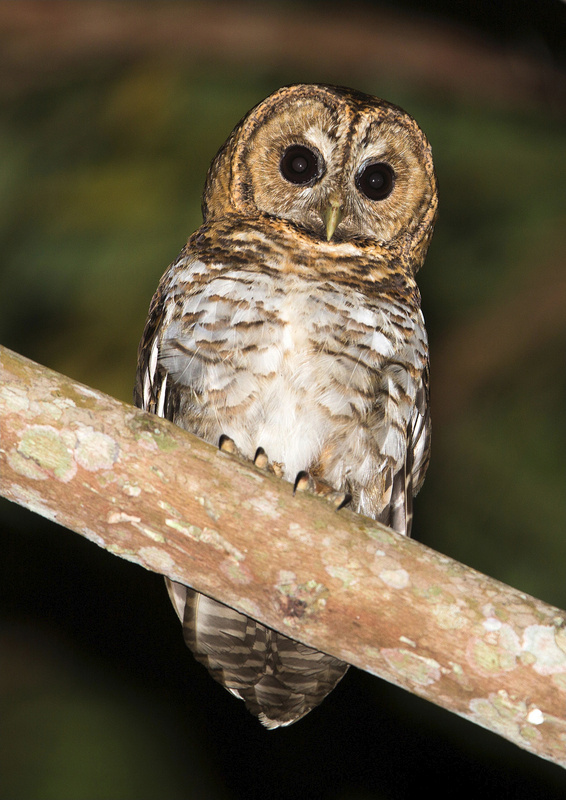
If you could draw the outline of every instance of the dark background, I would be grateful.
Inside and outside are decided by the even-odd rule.
[[[209,162],[238,119],[254,104],[285,83],[319,81],[349,85],[399,104],[417,118],[432,143],[441,191],[441,216],[420,281],[432,352],[433,455],[429,475],[416,504],[414,536],[428,545],[548,602],[566,609],[565,378],[566,300],[566,5],[558,0],[346,3],[34,2],[0,3],[0,341],[18,352],[124,400],[130,400],[139,338],[157,280],[200,221],[200,195]],[[0,505],[3,549],[0,594],[0,797],[7,800],[152,800],[159,798],[322,798],[330,800],[394,799],[422,795],[495,798],[564,798],[565,771],[372,676],[353,670],[321,706],[293,727],[268,733],[192,659],[159,578],[4,500]]]

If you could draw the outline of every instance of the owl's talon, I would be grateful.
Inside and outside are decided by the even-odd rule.
[[[311,483],[312,479],[308,472],[302,471],[297,474],[294,486],[293,493],[307,491],[311,488]]]
[[[256,451],[253,462],[256,467],[263,471],[269,472],[273,474],[277,477],[283,477],[283,472],[282,465],[278,462],[271,462],[263,447],[259,447]]]
[[[258,468],[263,470],[267,468],[269,464],[269,460],[267,455],[261,447],[257,449],[254,459],[254,465]]]
[[[329,502],[334,506],[337,511],[348,505],[352,501],[352,496],[347,492],[340,492],[336,491],[332,492],[325,496],[325,499]]]
[[[241,457],[241,454],[234,441],[228,436],[223,434],[220,437],[218,446],[221,451],[229,454]]]
[[[302,471],[297,474],[294,486],[294,493],[307,491],[312,494],[322,497],[338,510],[349,503],[351,499],[351,495],[346,492],[335,491],[332,486],[316,478],[306,471]]]

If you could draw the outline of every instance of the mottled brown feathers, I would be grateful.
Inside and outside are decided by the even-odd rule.
[[[395,105],[342,87],[301,85],[282,88],[250,111],[234,130],[210,167],[203,196],[204,223],[163,276],[152,302],[139,353],[135,403],[218,445],[221,436],[228,436],[243,456],[252,459],[259,447],[289,482],[304,471],[350,497],[353,509],[382,521],[402,533],[410,534],[413,496],[422,485],[429,458],[428,347],[415,276],[424,259],[436,217],[437,193],[430,147],[415,121]],[[293,641],[217,602],[177,584],[168,585],[190,649],[218,681],[238,697],[268,727],[291,724],[319,703],[348,669],[345,663]]]

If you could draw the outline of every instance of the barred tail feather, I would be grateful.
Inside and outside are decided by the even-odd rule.
[[[184,638],[196,659],[204,665],[215,679],[233,694],[243,700],[247,708],[269,729],[292,724],[318,705],[340,680],[348,669],[348,665],[340,660],[290,639],[223,604],[185,587],[181,588],[187,592],[183,622]],[[178,611],[179,592],[175,597],[175,584],[168,583],[169,592]]]

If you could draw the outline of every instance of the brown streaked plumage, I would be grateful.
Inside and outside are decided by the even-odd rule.
[[[352,508],[410,535],[413,496],[422,485],[429,458],[428,347],[415,276],[425,257],[436,217],[437,193],[430,146],[415,121],[401,109],[381,100],[339,86],[299,85],[282,88],[257,106],[239,123],[210,166],[203,197],[203,223],[162,278],[152,302],[139,351],[135,404],[166,418],[214,444],[227,435],[243,456],[253,460],[260,447],[286,480],[293,481],[301,470],[351,498]],[[289,725],[319,704],[345,673],[347,664],[294,641],[180,584],[168,582],[169,592],[193,654],[269,728]]]

